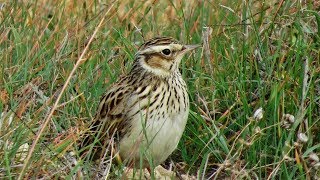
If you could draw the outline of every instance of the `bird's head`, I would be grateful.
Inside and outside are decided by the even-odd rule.
[[[139,49],[136,55],[136,62],[140,66],[147,71],[152,73],[158,76],[164,77],[169,76],[174,72],[179,70],[179,65],[184,55],[188,52],[200,46],[198,45],[184,45],[180,43],[176,40],[170,37],[156,37],[145,42]]]

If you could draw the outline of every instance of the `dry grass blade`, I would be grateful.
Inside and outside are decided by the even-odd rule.
[[[205,58],[208,62],[205,63],[208,64],[210,69],[210,72],[213,72],[212,62],[210,62],[211,60],[210,43],[209,44],[210,40],[210,39],[212,32],[213,31],[211,27],[203,27],[202,35],[203,41],[203,45]]]
[[[27,168],[31,157],[34,151],[35,147],[39,140],[41,136],[49,122],[54,112],[58,106],[60,100],[73,75],[79,66],[79,65],[83,63],[86,59],[83,58],[87,51],[96,34],[102,25],[105,19],[105,18],[110,11],[114,5],[115,4],[111,4],[111,5],[102,18],[100,22],[93,33],[88,43],[85,47],[69,75],[54,105],[49,114],[42,125],[42,126],[39,131],[38,131],[35,139],[33,142],[29,152],[28,151],[27,159],[26,157],[21,173],[20,171],[19,180],[23,179],[24,173]]]

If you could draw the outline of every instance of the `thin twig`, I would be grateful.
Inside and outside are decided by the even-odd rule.
[[[83,93],[80,93],[80,94],[74,97],[73,97],[68,101],[61,104],[56,107],[59,108],[60,108],[67,105],[69,103],[73,101],[79,97],[83,95]]]
[[[20,171],[19,180],[23,179],[23,177],[24,173],[27,168],[32,155],[35,149],[35,147],[39,140],[42,134],[50,121],[51,118],[54,112],[58,106],[60,100],[65,90],[79,65],[83,63],[83,62],[87,60],[83,58],[87,51],[96,34],[102,25],[105,19],[105,18],[111,9],[114,5],[114,3],[112,3],[110,7],[102,18],[100,22],[93,33],[88,43],[85,47],[82,53],[78,59],[72,70],[69,75],[54,105],[49,114],[42,125],[41,129],[38,131],[35,139],[33,142],[29,152],[26,158],[21,172]]]

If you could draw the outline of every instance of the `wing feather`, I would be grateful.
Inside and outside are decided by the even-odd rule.
[[[102,155],[104,150],[103,148],[107,146],[110,140],[113,136],[120,139],[125,131],[126,123],[126,105],[128,100],[132,94],[134,88],[128,84],[128,80],[125,76],[112,86],[112,87],[101,99],[94,119],[90,126],[88,131],[84,135],[84,137],[80,145],[81,156],[89,156],[90,159],[98,159]]]

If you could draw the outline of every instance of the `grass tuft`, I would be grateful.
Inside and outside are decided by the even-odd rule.
[[[218,179],[226,177],[237,179],[257,178],[262,179],[315,179],[320,177],[319,163],[315,158],[320,155],[320,80],[319,39],[320,17],[318,13],[320,6],[319,2],[281,1],[270,1],[266,2],[254,1],[158,1],[148,0],[143,2],[128,0],[103,3],[99,1],[90,0],[85,2],[65,1],[14,1],[0,4],[0,52],[1,56],[0,79],[0,177],[6,179],[25,178],[69,178],[81,168],[90,173],[90,164],[83,162],[74,167],[69,166],[64,158],[67,151],[75,150],[74,145],[81,133],[85,131],[95,112],[101,95],[122,74],[128,72],[134,59],[135,52],[144,39],[161,35],[174,37],[185,43],[194,44],[203,43],[203,48],[183,60],[181,71],[188,86],[191,108],[186,129],[177,149],[163,165],[167,169],[171,168],[179,178],[190,177],[201,179],[214,178]],[[106,172],[111,178],[130,172],[112,164]],[[262,114],[258,116],[254,113],[260,108]],[[90,39],[98,28],[94,38]],[[107,19],[99,25],[103,18]]]

